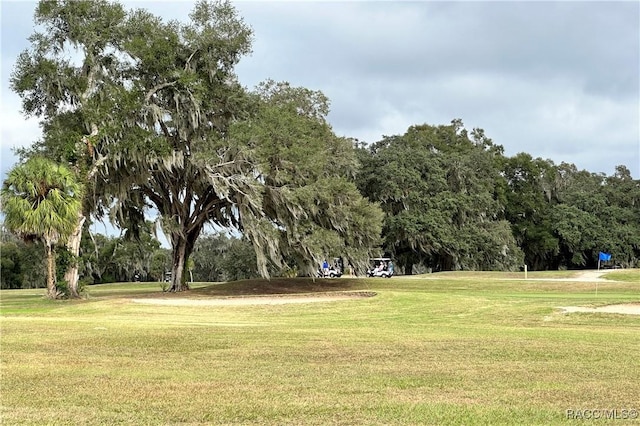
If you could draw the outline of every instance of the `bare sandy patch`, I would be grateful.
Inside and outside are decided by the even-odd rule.
[[[590,308],[592,307],[578,307],[576,306],[560,307],[564,313],[582,312],[593,313],[610,313],[619,314],[640,315],[640,303],[632,303],[628,304],[624,304],[610,305],[598,307]]]
[[[611,271],[603,270],[586,270],[588,271],[583,271],[579,273],[576,277],[572,278],[568,278],[567,280],[587,282],[610,282],[612,281],[601,277]]]
[[[581,282],[604,283],[615,283],[616,281],[601,277],[611,271],[603,270],[586,270],[576,273],[574,277],[560,278],[547,278],[531,277],[527,278],[527,281],[543,281],[566,282]]]
[[[301,295],[280,295],[212,298],[143,298],[129,299],[135,303],[153,305],[176,306],[235,306],[258,305],[272,305],[293,304],[316,303],[351,300],[359,298],[376,296],[374,292],[343,292],[345,293],[311,295],[307,294]]]

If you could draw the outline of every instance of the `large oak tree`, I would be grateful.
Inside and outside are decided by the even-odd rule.
[[[234,66],[251,50],[252,32],[229,2],[200,2],[195,5],[188,23],[165,22],[144,10],[124,11],[120,5],[102,1],[40,1],[35,19],[45,30],[32,36],[32,48],[20,55],[12,80],[13,89],[22,96],[25,113],[44,117],[45,149],[74,164],[91,183],[93,197],[86,212],[113,205],[117,223],[134,231],[151,206],[162,217],[162,226],[172,245],[172,290],[183,290],[185,265],[205,224],[236,228],[254,243],[261,273],[268,275],[268,262],[280,263],[284,256],[294,261],[302,273],[309,273],[324,255],[342,254],[355,263],[363,261],[378,238],[382,213],[360,196],[350,179],[357,167],[351,143],[335,136],[326,120],[328,101],[321,93],[270,81],[250,93],[237,81]]]

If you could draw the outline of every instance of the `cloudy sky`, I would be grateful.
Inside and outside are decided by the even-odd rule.
[[[369,142],[379,141],[383,135],[403,134],[413,124],[448,124],[453,118],[461,118],[468,129],[479,127],[510,156],[522,152],[559,162],[574,163],[578,168],[612,175],[616,165],[625,164],[636,179],[640,178],[640,2],[581,2],[495,1],[447,2],[357,1],[307,2],[244,1],[234,3],[255,34],[253,54],[243,60],[237,70],[241,82],[249,88],[268,78],[323,91],[331,100],[330,121],[337,134]],[[28,46],[27,38],[33,30],[32,18],[35,2],[0,0],[2,61],[1,148],[2,176],[15,160],[10,148],[31,143],[39,134],[38,122],[25,120],[20,113],[20,101],[8,88],[9,76],[18,53]],[[192,1],[140,1],[123,3],[128,7],[142,7],[168,19],[187,20]]]

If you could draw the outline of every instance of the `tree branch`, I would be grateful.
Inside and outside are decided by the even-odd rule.
[[[163,207],[163,201],[161,196],[153,191],[152,189],[146,186],[142,186],[140,187],[144,195],[148,197],[156,206],[156,207],[161,215],[163,215],[165,211]]]
[[[168,82],[160,84],[150,89],[145,97],[145,102],[149,102],[149,101],[153,95],[164,88],[168,87],[173,86],[178,83],[176,82],[178,81],[171,81],[173,82]]]
[[[186,62],[185,65],[184,69],[187,70],[189,66],[191,61],[195,55],[198,51],[200,49],[196,49],[189,57]]]
[[[171,139],[171,135],[166,125],[163,120],[158,120],[158,123],[165,136],[167,139]]]

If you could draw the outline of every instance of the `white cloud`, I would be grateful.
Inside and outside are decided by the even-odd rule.
[[[0,113],[0,122],[2,122],[2,127],[0,141],[0,147],[5,148],[13,148],[29,146],[41,136],[41,131],[39,125],[39,120],[36,118],[25,118],[16,106],[7,106],[3,103]]]

